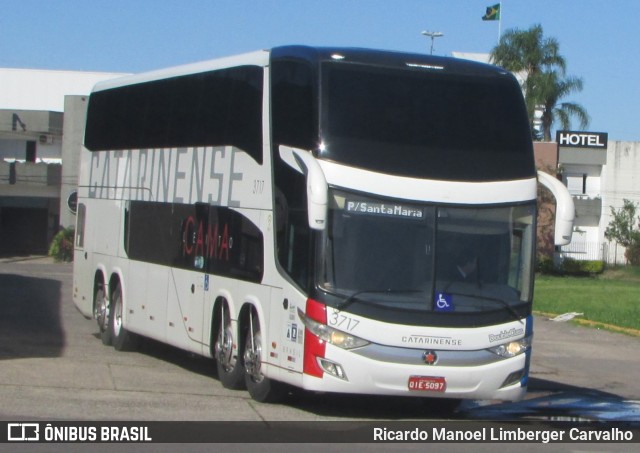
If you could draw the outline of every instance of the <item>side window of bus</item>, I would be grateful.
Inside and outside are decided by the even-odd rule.
[[[309,261],[311,257],[311,234],[308,222],[306,195],[306,184],[304,175],[298,173],[278,158],[275,164],[274,172],[275,176],[275,214],[277,259],[281,267],[301,288],[306,289],[309,283]]]
[[[261,230],[247,218],[232,209],[200,203],[193,205],[141,201],[136,200],[129,202],[125,212],[125,248],[129,259],[203,272],[250,281],[261,282],[264,270],[264,241]]]
[[[107,150],[140,149],[232,145],[246,152],[258,163],[262,165],[262,122],[263,68],[258,66],[242,66],[130,85],[92,93],[88,109],[85,137],[85,145],[90,151]]]
[[[77,209],[77,218],[76,231],[75,246],[79,248],[84,248],[85,230],[86,208],[85,204],[79,202]]]

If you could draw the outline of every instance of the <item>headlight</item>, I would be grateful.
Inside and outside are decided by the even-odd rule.
[[[527,336],[519,340],[512,341],[495,347],[489,348],[488,350],[504,358],[509,358],[514,357],[525,352],[530,348],[531,344],[531,336]]]
[[[327,325],[314,320],[307,316],[298,308],[298,315],[302,322],[309,331],[315,335],[321,340],[344,349],[351,349],[361,347],[369,344],[369,342],[360,338],[339,330],[332,328]]]

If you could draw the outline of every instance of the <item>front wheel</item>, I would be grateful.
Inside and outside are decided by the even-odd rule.
[[[245,344],[244,355],[245,377],[245,381],[247,389],[252,398],[259,402],[271,403],[279,401],[283,398],[286,392],[284,384],[270,379],[264,376],[262,372],[262,366],[263,348],[261,331],[259,321],[257,315],[252,311],[249,320],[249,327]]]

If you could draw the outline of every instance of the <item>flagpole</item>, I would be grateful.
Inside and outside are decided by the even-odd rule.
[[[499,2],[499,20],[498,39],[498,44],[500,43],[501,35],[501,31],[502,15],[503,11],[502,6],[502,2]]]

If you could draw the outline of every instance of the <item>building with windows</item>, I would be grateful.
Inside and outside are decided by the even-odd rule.
[[[534,147],[538,167],[552,174],[553,168],[573,197],[576,213],[572,242],[559,250],[561,257],[583,260],[602,260],[610,264],[625,264],[624,248],[606,239],[604,233],[612,219],[611,210],[618,210],[623,206],[625,198],[640,205],[640,142],[609,141],[607,132],[557,131],[556,142],[548,143],[535,142]]]
[[[66,162],[73,162],[73,155],[64,156],[63,143],[67,131],[64,119],[65,95],[87,96],[96,82],[121,75],[113,73],[102,73],[0,68],[0,255],[19,255],[45,252],[52,237],[61,225],[73,225],[73,218],[62,219],[68,215],[61,206],[67,203],[60,191],[66,186],[72,187],[77,184],[77,172],[67,167]],[[78,134],[81,143],[82,131],[74,131],[73,135]]]
[[[558,171],[572,196],[576,207],[576,215],[572,244],[563,249],[565,255],[577,259],[602,259],[603,235],[601,231],[602,211],[602,190],[603,170],[607,162],[607,147],[608,135],[604,133],[569,131],[558,131],[556,135],[556,143],[558,151]]]

